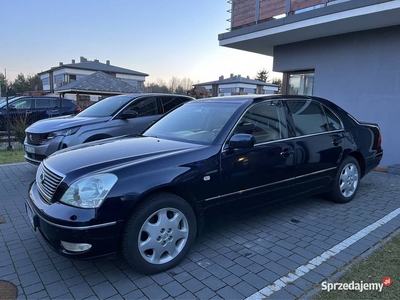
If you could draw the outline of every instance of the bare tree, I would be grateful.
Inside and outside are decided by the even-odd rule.
[[[181,80],[181,86],[186,92],[192,88],[194,83],[190,78],[186,78],[186,77]]]
[[[172,77],[172,78],[169,82],[169,88],[171,92],[171,93],[175,93],[177,89],[180,85],[181,81],[180,79],[176,77]]]
[[[190,78],[186,78],[186,77],[182,79],[176,77],[172,77],[168,82],[169,82],[168,87],[164,80],[158,79],[157,79],[156,83],[152,82],[146,83],[145,85],[145,89],[143,89],[147,92],[164,93],[170,93],[181,94],[186,95],[188,91],[192,89],[194,83],[193,82]]]

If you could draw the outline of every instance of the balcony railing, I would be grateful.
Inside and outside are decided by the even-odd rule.
[[[273,19],[284,17],[288,15],[324,7],[332,3],[330,2],[337,2],[352,1],[350,0],[231,0],[228,2],[232,2],[232,7],[229,11],[231,12],[231,29],[235,29],[264,22]]]

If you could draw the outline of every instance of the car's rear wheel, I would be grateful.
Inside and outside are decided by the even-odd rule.
[[[197,223],[195,214],[191,206],[183,199],[174,194],[166,193],[159,193],[149,197],[135,209],[127,223],[124,230],[122,244],[122,254],[125,259],[131,266],[144,273],[149,274],[153,274],[167,270],[177,265],[186,255],[195,240]]]
[[[341,203],[345,203],[351,201],[354,197],[356,195],[361,177],[360,173],[360,169],[358,161],[354,157],[350,156],[344,159],[340,165],[336,176],[331,194],[331,199],[336,202]]]

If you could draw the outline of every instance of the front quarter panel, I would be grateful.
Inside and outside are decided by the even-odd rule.
[[[109,214],[110,210],[117,215],[119,220],[127,217],[135,205],[148,195],[159,190],[173,190],[176,188],[183,189],[192,196],[192,200],[194,200],[198,203],[204,203],[203,200],[218,195],[219,187],[219,147],[200,148],[194,152],[185,153],[167,158],[152,160],[117,170],[115,172],[119,179],[116,185],[114,186],[106,200],[98,211],[98,217]],[[114,199],[120,199],[120,203],[117,205]]]

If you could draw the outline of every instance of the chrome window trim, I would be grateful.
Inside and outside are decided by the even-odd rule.
[[[336,133],[343,132],[344,132],[344,129],[338,129],[340,130],[335,130],[322,132],[310,134],[298,136],[285,139],[280,140],[276,140],[278,141],[289,140],[298,139],[302,138],[315,136],[320,135],[328,134],[338,132]]]
[[[341,119],[336,112],[335,112],[331,109],[325,105],[321,103],[322,106],[328,110],[337,117],[340,122],[341,128],[342,129],[344,129],[344,125]],[[333,129],[332,131],[334,131]],[[328,132],[330,132],[329,130]]]
[[[338,129],[340,130],[335,130],[323,132],[306,135],[299,136],[276,140],[255,144],[254,147],[261,146],[272,143],[281,142],[298,139],[320,135],[334,133],[344,132],[344,129]],[[226,152],[227,150],[228,149],[223,149],[222,152]]]
[[[266,187],[286,182],[313,175],[337,169],[337,167],[332,167],[322,170],[321,170],[307,174],[302,175],[279,181],[251,188],[230,193],[209,198],[207,198],[203,201],[209,201],[223,198],[229,196],[238,194],[242,194],[246,192]]]
[[[351,114],[347,113],[347,116],[353,120],[357,125],[361,125],[359,121],[353,116]]]
[[[249,110],[256,105],[263,103],[266,103],[274,101],[278,101],[282,103],[285,100],[277,99],[266,99],[266,100],[254,103],[253,103],[248,107],[246,109],[240,116],[237,120],[234,125],[229,132],[221,148],[221,152],[225,152],[229,149],[225,148],[225,147],[228,142],[229,138],[230,138],[233,131],[236,127],[241,119],[247,112]],[[282,139],[270,141],[262,143],[257,144],[253,145],[255,146],[267,143],[285,140],[288,138],[285,139]],[[286,113],[285,112],[285,117],[287,117]]]
[[[260,146],[276,142],[280,142],[292,140],[301,138],[308,137],[325,134],[344,132],[345,130],[344,124],[338,114],[328,107],[320,102],[313,99],[307,99],[307,101],[312,101],[317,103],[323,107],[323,109],[327,109],[339,119],[341,127],[341,129],[331,130],[310,134],[285,138],[256,144],[254,144],[254,147]],[[261,103],[271,101],[275,101],[278,99],[269,99],[261,102],[254,103],[248,107],[238,119],[230,131],[227,137],[222,145],[221,150],[222,153],[227,151],[228,149],[225,147],[234,129],[237,125],[244,114],[250,109],[254,106]],[[295,99],[291,99],[285,98],[287,99],[279,99],[283,105],[286,101],[295,100]],[[353,116],[349,115],[355,121],[359,124],[359,123]],[[306,99],[298,99],[297,100],[304,100]],[[325,117],[327,117],[324,110]],[[293,121],[295,127],[295,123],[293,119]]]
[[[292,99],[286,98],[281,100],[282,102],[291,101],[301,101],[299,100],[307,101],[311,102],[316,103],[321,106],[323,110],[324,116],[326,119],[326,121],[328,121],[328,117],[327,117],[325,109],[330,111],[331,113],[337,117],[340,122],[341,129],[332,130],[329,130],[321,132],[310,134],[298,136],[299,137],[301,137],[313,135],[317,134],[334,132],[340,130],[344,130],[344,124],[338,114],[328,107],[319,101],[318,100],[310,99],[305,99],[297,98],[299,99],[294,98]],[[293,117],[292,116],[292,121],[294,126],[294,130],[296,127],[296,123]],[[292,115],[290,112],[290,108],[287,109],[289,109],[289,113]]]

